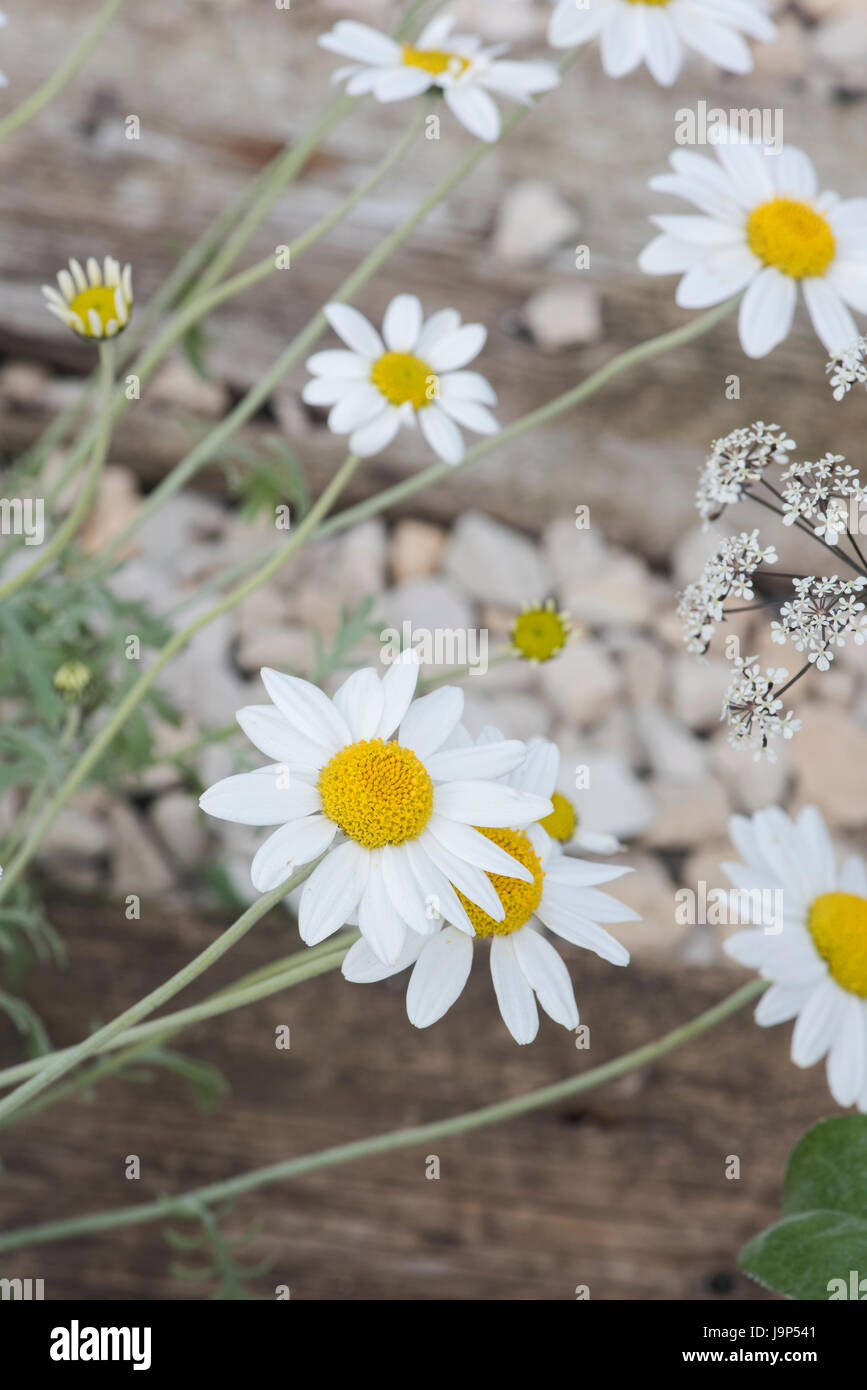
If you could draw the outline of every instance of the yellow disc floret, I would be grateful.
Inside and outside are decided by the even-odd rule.
[[[420,410],[427,406],[437,397],[439,389],[438,377],[429,365],[411,353],[387,352],[374,363],[371,372],[371,382],[394,407],[409,403],[415,410]]]
[[[525,925],[540,904],[544,874],[539,860],[527,835],[521,831],[481,828],[481,833],[521,863],[533,876],[532,883],[498,874],[487,874],[505,911],[504,921],[497,922],[458,891],[458,895],[479,937],[508,936]]]
[[[795,279],[823,276],[834,259],[836,246],[835,239],[826,217],[804,202],[783,197],[776,197],[757,206],[749,215],[746,226],[748,245],[762,262]]]
[[[571,628],[567,614],[557,612],[553,601],[549,600],[545,603],[529,607],[516,619],[511,631],[512,646],[516,654],[534,662],[546,662],[563,649],[570,636]]]
[[[421,69],[436,77],[448,72],[455,76],[461,76],[470,66],[470,60],[456,53],[438,50],[424,50],[415,48],[410,45],[402,45],[402,61],[404,65]]]
[[[574,806],[561,792],[554,791],[551,798],[554,809],[550,814],[539,822],[541,826],[552,838],[564,843],[568,842],[572,837],[577,827],[578,819]]]
[[[81,335],[88,338],[113,336],[119,330],[119,326],[114,287],[103,285],[90,287],[74,297],[69,306],[72,314],[77,315],[82,325]],[[96,332],[96,325],[91,317],[94,312],[99,323],[100,332]]]
[[[832,892],[818,897],[810,907],[807,924],[818,953],[827,962],[831,976],[844,990],[867,999],[867,898],[843,892]]]
[[[433,783],[423,764],[411,749],[380,739],[371,739],[349,745],[333,756],[321,772],[318,784],[324,814],[339,826],[345,834],[371,851],[389,844],[398,845],[420,836],[433,811]]]

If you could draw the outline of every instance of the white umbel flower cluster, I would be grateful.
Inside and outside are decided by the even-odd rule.
[[[834,399],[840,402],[854,385],[867,385],[867,337],[861,336],[850,347],[827,363],[826,371],[829,375]]]
[[[798,652],[806,652],[809,662],[822,672],[828,670],[834,657],[834,647],[844,647],[848,635],[860,646],[867,640],[865,606],[856,596],[867,586],[867,578],[861,576],[853,580],[842,580],[835,575],[826,578],[806,577],[792,581],[796,597],[782,606],[779,620],[770,624],[773,641],[784,645],[790,639]]]
[[[783,523],[789,527],[800,521],[812,524],[814,533],[832,547],[847,532],[850,507],[853,499],[858,505],[864,500],[865,494],[857,469],[846,464],[843,456],[829,453],[816,462],[794,462],[781,477],[781,488],[784,501]]]
[[[751,749],[754,761],[759,761],[764,754],[771,763],[777,756],[774,742],[779,739],[789,740],[801,727],[801,721],[789,710],[782,714],[782,699],[773,692],[787,680],[788,672],[785,668],[767,669],[763,674],[756,655],[733,661],[732,678],[725,697],[721,718],[729,722],[729,741],[737,751]]]
[[[795,448],[795,442],[777,425],[758,421],[748,427],[736,429],[726,436],[713,442],[710,453],[701,472],[696,498],[697,508],[706,525],[720,516],[726,506],[741,501],[751,484],[760,480],[766,468],[772,464],[785,465],[789,459],[788,450]]]
[[[698,655],[705,654],[718,625],[725,620],[725,604],[729,598],[754,599],[754,575],[760,564],[776,564],[778,556],[774,546],[763,547],[759,542],[758,528],[723,540],[715,553],[707,563],[698,581],[688,586],[679,597],[678,614],[682,623],[685,643],[689,652]]]

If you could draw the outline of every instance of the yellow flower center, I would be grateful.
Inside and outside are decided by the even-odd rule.
[[[547,661],[564,647],[570,634],[570,627],[566,615],[557,613],[552,604],[529,608],[520,615],[513,625],[511,635],[512,644],[518,654],[529,660],[539,662]]]
[[[95,336],[90,327],[89,314],[91,310],[95,311],[100,321],[105,336],[108,324],[113,320],[120,328],[115,301],[115,287],[102,285],[92,286],[76,295],[69,305],[71,312],[78,315],[83,325],[83,336],[91,339]]]
[[[439,380],[429,365],[413,354],[398,352],[387,352],[374,363],[371,372],[371,381],[394,407],[408,403],[417,411],[429,405],[438,396]]]
[[[637,4],[644,4],[654,6],[659,6],[668,4],[671,0],[628,0],[628,3]]]
[[[469,59],[453,52],[434,50],[421,50],[408,45],[403,45],[402,54],[403,65],[419,68],[434,76],[438,76],[448,72],[455,76],[461,76],[470,66]]]
[[[843,892],[832,892],[819,897],[811,904],[807,924],[819,955],[827,962],[831,975],[842,988],[863,998],[867,998],[867,898]]]
[[[433,811],[433,784],[426,769],[414,752],[395,743],[373,738],[348,745],[332,757],[321,773],[318,784],[324,814],[347,835],[368,849],[377,849],[389,844],[399,845],[420,835]]]
[[[458,896],[479,937],[508,936],[525,925],[537,908],[541,899],[544,874],[539,860],[528,837],[524,832],[505,829],[482,829],[481,833],[511,855],[533,874],[533,882],[528,882],[498,874],[487,874],[505,910],[505,920],[497,922],[458,891]]]
[[[552,838],[565,843],[569,841],[574,833],[578,822],[577,814],[573,805],[563,794],[555,791],[551,798],[554,809],[550,814],[539,822],[541,826]]]
[[[765,265],[774,267],[794,279],[823,276],[834,258],[836,243],[827,219],[805,202],[776,196],[755,208],[749,215],[746,228],[748,245]]]

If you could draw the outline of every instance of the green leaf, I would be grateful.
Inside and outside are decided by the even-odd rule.
[[[782,1213],[787,1216],[820,1209],[844,1212],[867,1221],[867,1115],[851,1114],[829,1118],[815,1125],[801,1138],[791,1155],[786,1174]]]
[[[807,1300],[854,1297],[867,1299],[867,1115],[848,1115],[833,1117],[814,1126],[800,1139],[790,1158],[785,1178],[782,1220],[750,1241],[740,1253],[741,1268],[760,1284],[794,1299]]]

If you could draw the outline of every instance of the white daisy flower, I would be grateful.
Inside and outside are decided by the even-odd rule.
[[[585,947],[613,964],[627,965],[630,954],[601,924],[638,920],[638,915],[596,887],[632,871],[628,868],[579,861],[564,854],[553,838],[537,824],[523,829],[485,827],[480,834],[527,869],[529,878],[521,880],[489,872],[489,879],[505,911],[499,921],[457,893],[472,923],[475,938],[490,938],[490,970],[501,1014],[514,1039],[522,1045],[534,1040],[539,1026],[537,1001],[552,1019],[570,1030],[578,1026],[579,1015],[568,970],[557,951],[542,934],[543,925],[568,942]],[[362,939],[349,949],[342,968],[344,976],[352,982],[367,983],[387,978],[413,965],[407,991],[407,1014],[415,1027],[426,1028],[442,1017],[461,994],[471,969],[475,947],[473,938],[448,921],[433,936],[408,932],[401,957],[385,967]],[[550,783],[550,756],[535,755],[523,761],[520,775],[509,775],[528,789],[524,794],[545,795],[540,789]],[[465,743],[467,752],[501,748],[503,740],[493,729],[484,732],[477,744]]]
[[[68,269],[61,269],[57,276],[59,291],[50,285],[42,285],[47,309],[82,338],[98,340],[117,336],[128,324],[133,303],[132,272],[129,265],[121,269],[120,262],[106,255],[102,267],[94,257],[88,257],[85,268],[75,259],[70,259]]]
[[[377,453],[391,442],[402,425],[414,427],[417,421],[431,449],[448,464],[458,465],[466,453],[459,425],[481,434],[497,434],[500,426],[488,407],[497,404],[497,396],[485,378],[475,372],[462,370],[482,351],[488,333],[482,324],[463,324],[456,309],[443,309],[424,321],[421,302],[415,295],[403,294],[393,298],[384,315],[382,336],[358,310],[339,302],[326,305],[324,315],[350,351],[324,351],[313,355],[306,364],[314,378],[303,390],[303,400],[310,405],[332,407],[327,421],[334,434],[349,434],[349,449],[364,458]]]
[[[455,19],[446,15],[434,19],[424,30],[414,45],[397,42],[374,28],[354,21],[340,21],[318,40],[320,46],[353,61],[351,66],[341,68],[333,75],[333,82],[346,82],[347,93],[356,96],[372,92],[380,102],[387,103],[419,96],[432,88],[441,89],[452,112],[473,135],[489,143],[498,140],[501,130],[500,113],[490,93],[494,92],[528,105],[532,96],[554,89],[561,79],[556,67],[549,62],[501,61],[509,45],[484,48],[480,37],[452,34]]]
[[[857,328],[847,305],[867,314],[867,198],[840,200],[836,194],[819,191],[813,163],[802,150],[789,146],[774,156],[762,144],[732,141],[716,147],[717,161],[682,148],[669,156],[673,172],[652,179],[650,187],[693,202],[700,214],[652,217],[663,233],[646,246],[638,261],[647,274],[683,273],[675,298],[682,308],[703,309],[744,291],[739,313],[739,334],[744,353],[753,358],[763,357],[787,337],[791,327],[800,285],[815,331],[831,355],[841,351],[857,337]]]
[[[499,923],[506,918],[486,871],[530,882],[531,872],[473,826],[526,825],[551,811],[550,799],[518,791],[495,780],[512,770],[526,755],[523,743],[508,740],[488,748],[444,748],[463,713],[463,691],[446,686],[412,702],[418,676],[418,655],[408,649],[381,678],[372,667],[351,674],[331,699],[310,682],[263,668],[261,675],[273,705],[245,707],[235,717],[257,749],[276,761],[257,770],[223,779],[204,793],[199,804],[211,816],[243,824],[279,826],[255,854],[250,875],[257,892],[269,892],[295,870],[328,852],[303,886],[298,924],[305,944],[316,945],[347,923],[357,923],[373,954],[384,963],[399,960],[409,926],[424,934],[440,926],[428,905],[434,901],[445,920],[471,934],[470,911],[483,910]]]
[[[861,858],[851,857],[838,870],[828,831],[819,810],[808,806],[794,822],[778,807],[758,812],[751,818],[733,817],[730,824],[731,839],[743,862],[724,865],[748,921],[764,924],[731,935],[724,943],[725,952],[772,983],[758,1003],[755,1018],[764,1027],[795,1019],[791,1055],[797,1066],[809,1067],[827,1055],[827,1081],[836,1103],[867,1111],[867,868]],[[769,893],[779,890],[782,907],[782,930],[767,929]]]
[[[741,74],[753,71],[753,58],[742,34],[764,42],[774,41],[778,33],[760,0],[581,0],[554,0],[556,7],[549,26],[549,42],[556,48],[572,48],[599,37],[603,70],[613,79],[628,75],[644,61],[655,80],[666,87],[673,84],[681,70],[685,46],[695,50],[725,71]]]

